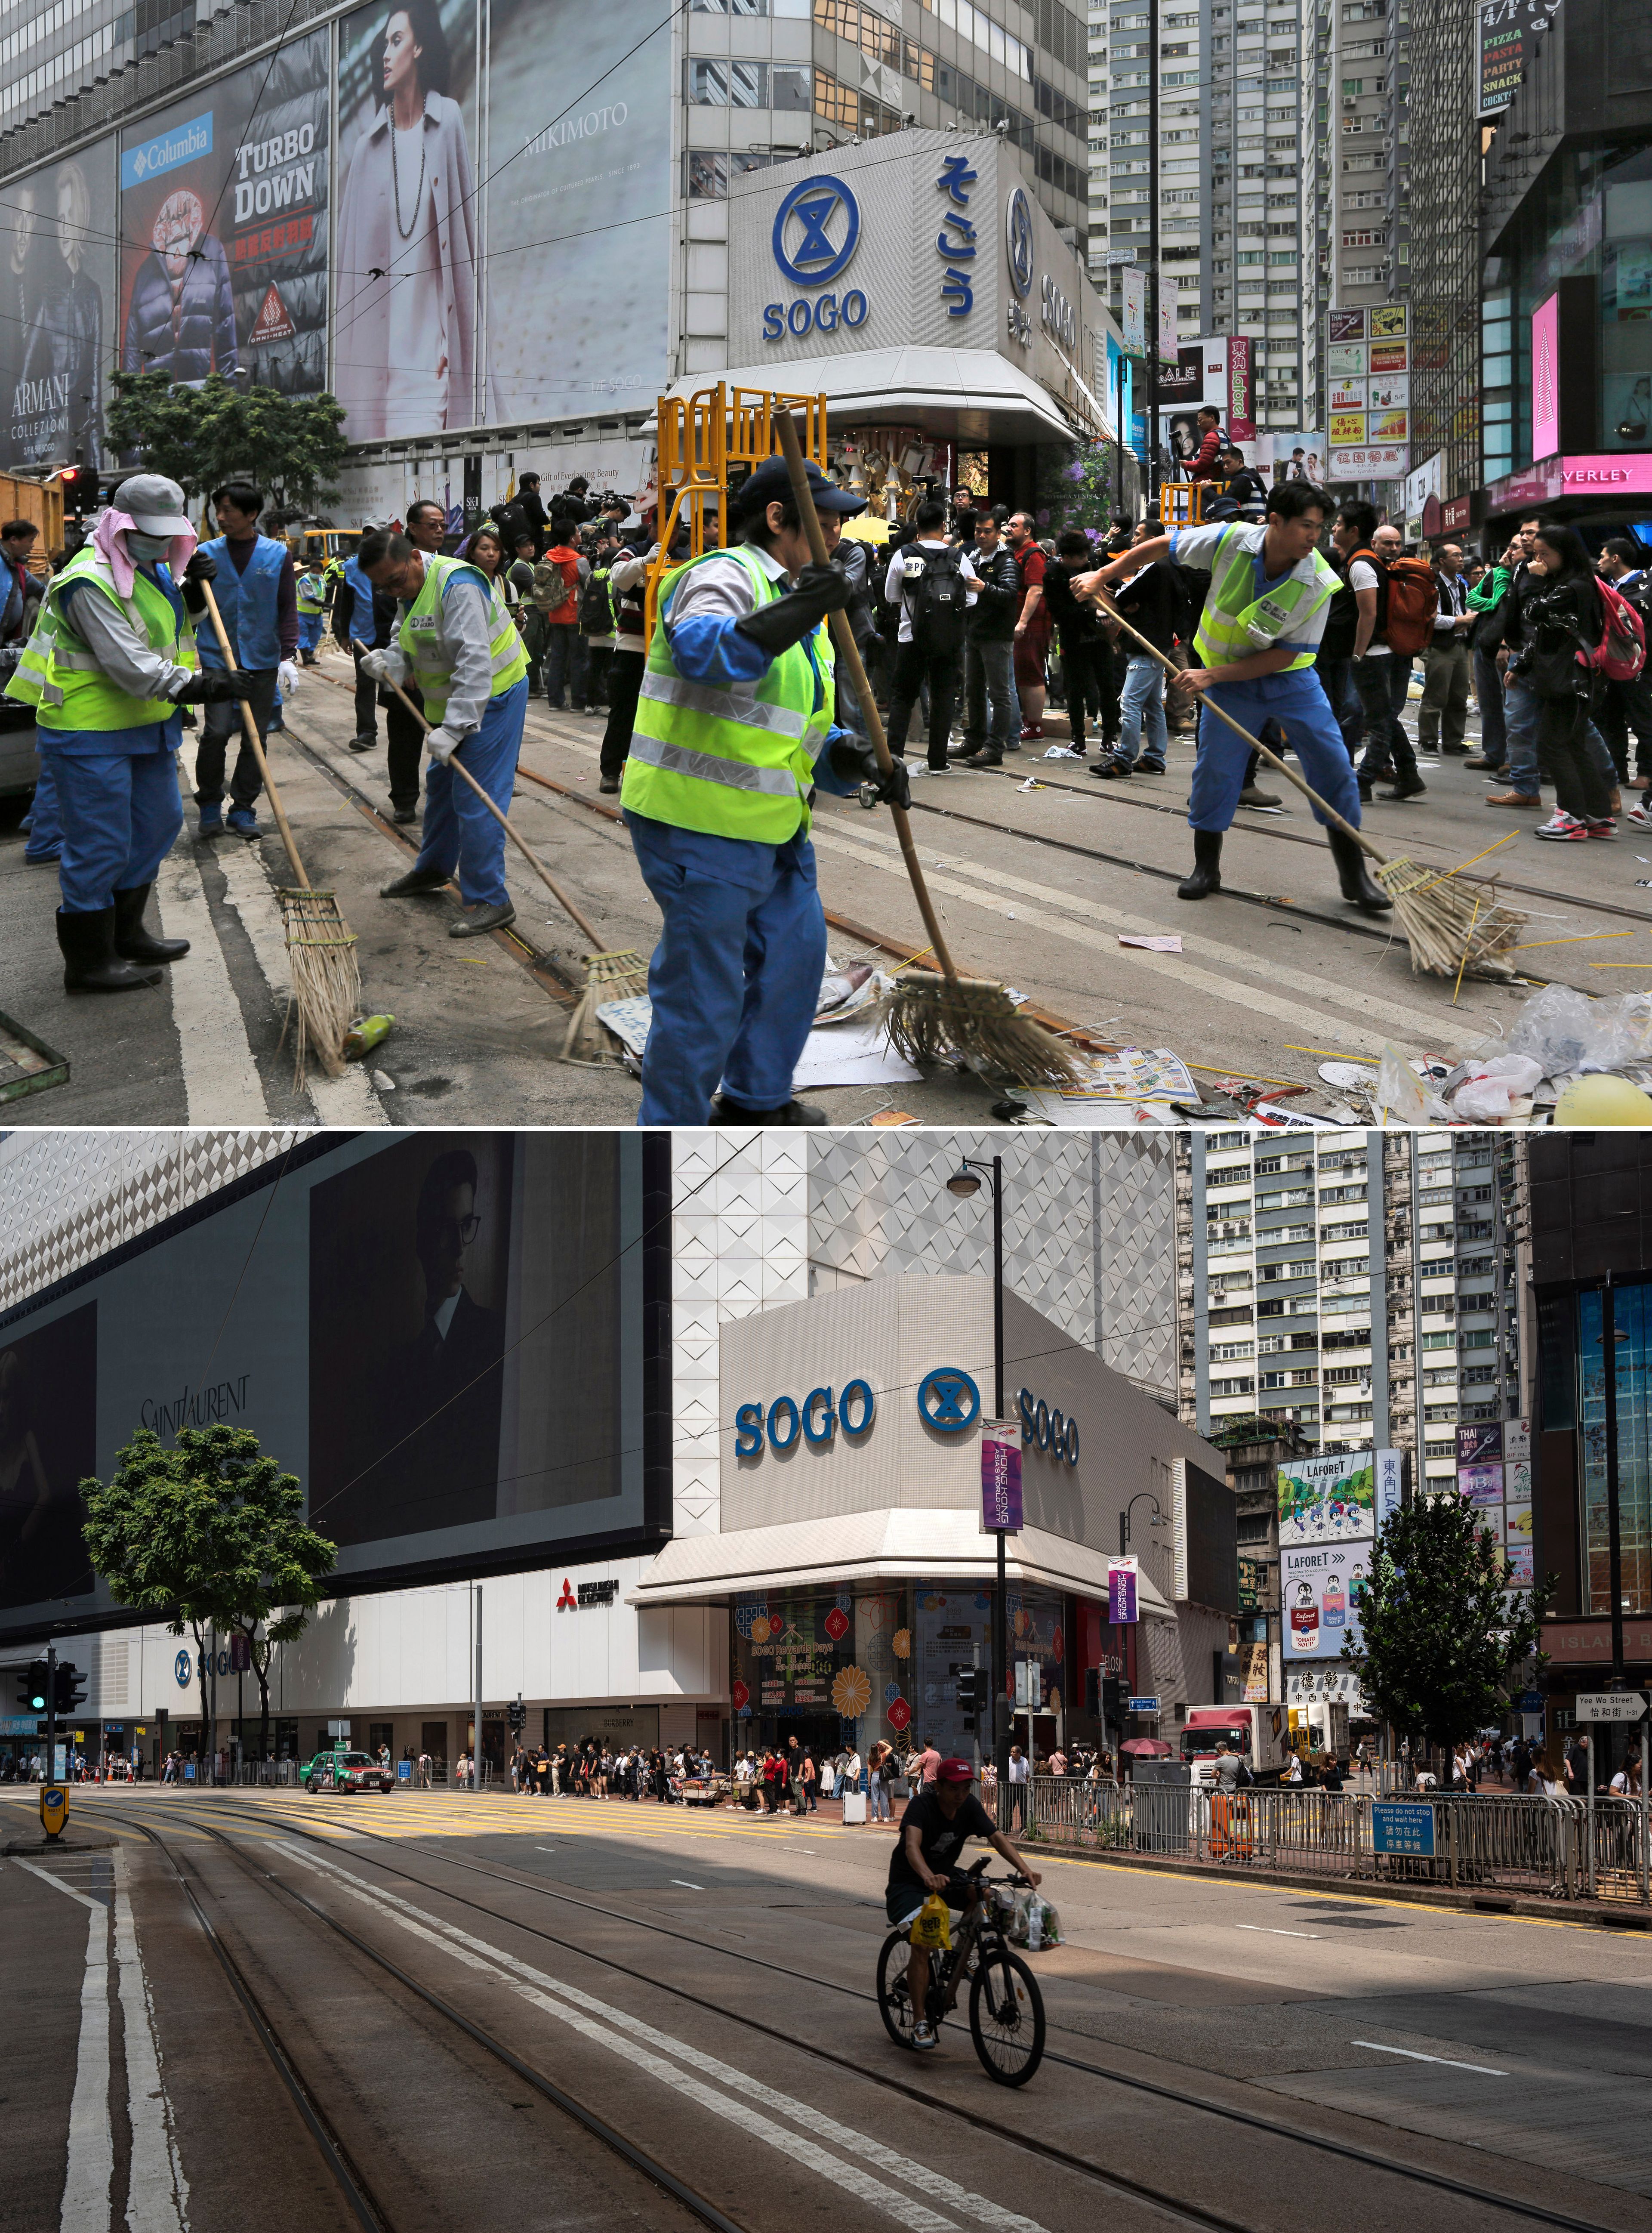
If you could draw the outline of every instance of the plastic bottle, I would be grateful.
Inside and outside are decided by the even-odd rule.
[[[1035,1892],[1029,1904],[1028,1917],[1028,1946],[1030,1951],[1040,1951],[1043,1943],[1044,1903]]]

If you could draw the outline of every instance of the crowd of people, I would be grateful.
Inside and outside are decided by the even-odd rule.
[[[666,1748],[623,1744],[616,1748],[589,1735],[570,1746],[563,1741],[554,1748],[516,1746],[509,1767],[511,1788],[517,1795],[618,1799],[639,1802],[646,1798],[671,1804],[680,1795],[674,1786],[713,1774],[711,1758],[690,1745]]]

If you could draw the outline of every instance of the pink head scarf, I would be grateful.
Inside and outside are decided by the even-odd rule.
[[[124,600],[130,597],[136,570],[134,562],[126,548],[124,534],[136,526],[131,516],[111,505],[100,512],[90,536],[91,544],[110,568],[117,594]],[[167,563],[175,583],[181,581],[182,572],[197,548],[198,538],[192,528],[185,534],[173,538],[167,551]]]

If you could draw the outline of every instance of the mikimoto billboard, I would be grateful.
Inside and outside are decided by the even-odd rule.
[[[81,1534],[81,1481],[110,1478],[120,1448],[145,1426],[170,1445],[181,1428],[222,1422],[253,1429],[265,1451],[304,1484],[310,1524],[337,1544],[340,1588],[369,1588],[654,1546],[669,1531],[669,1424],[648,1394],[659,1379],[648,1344],[667,1288],[665,1214],[650,1211],[664,1149],[622,1133],[430,1132],[386,1140],[311,1141],[0,1318],[0,1455],[16,1453],[14,1490],[0,1502],[0,1639],[103,1621],[117,1611],[90,1572]]]

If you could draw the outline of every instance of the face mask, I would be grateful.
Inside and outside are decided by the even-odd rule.
[[[170,550],[172,539],[170,536],[146,534],[134,529],[126,531],[126,539],[128,554],[136,561],[153,562],[165,558]]]

